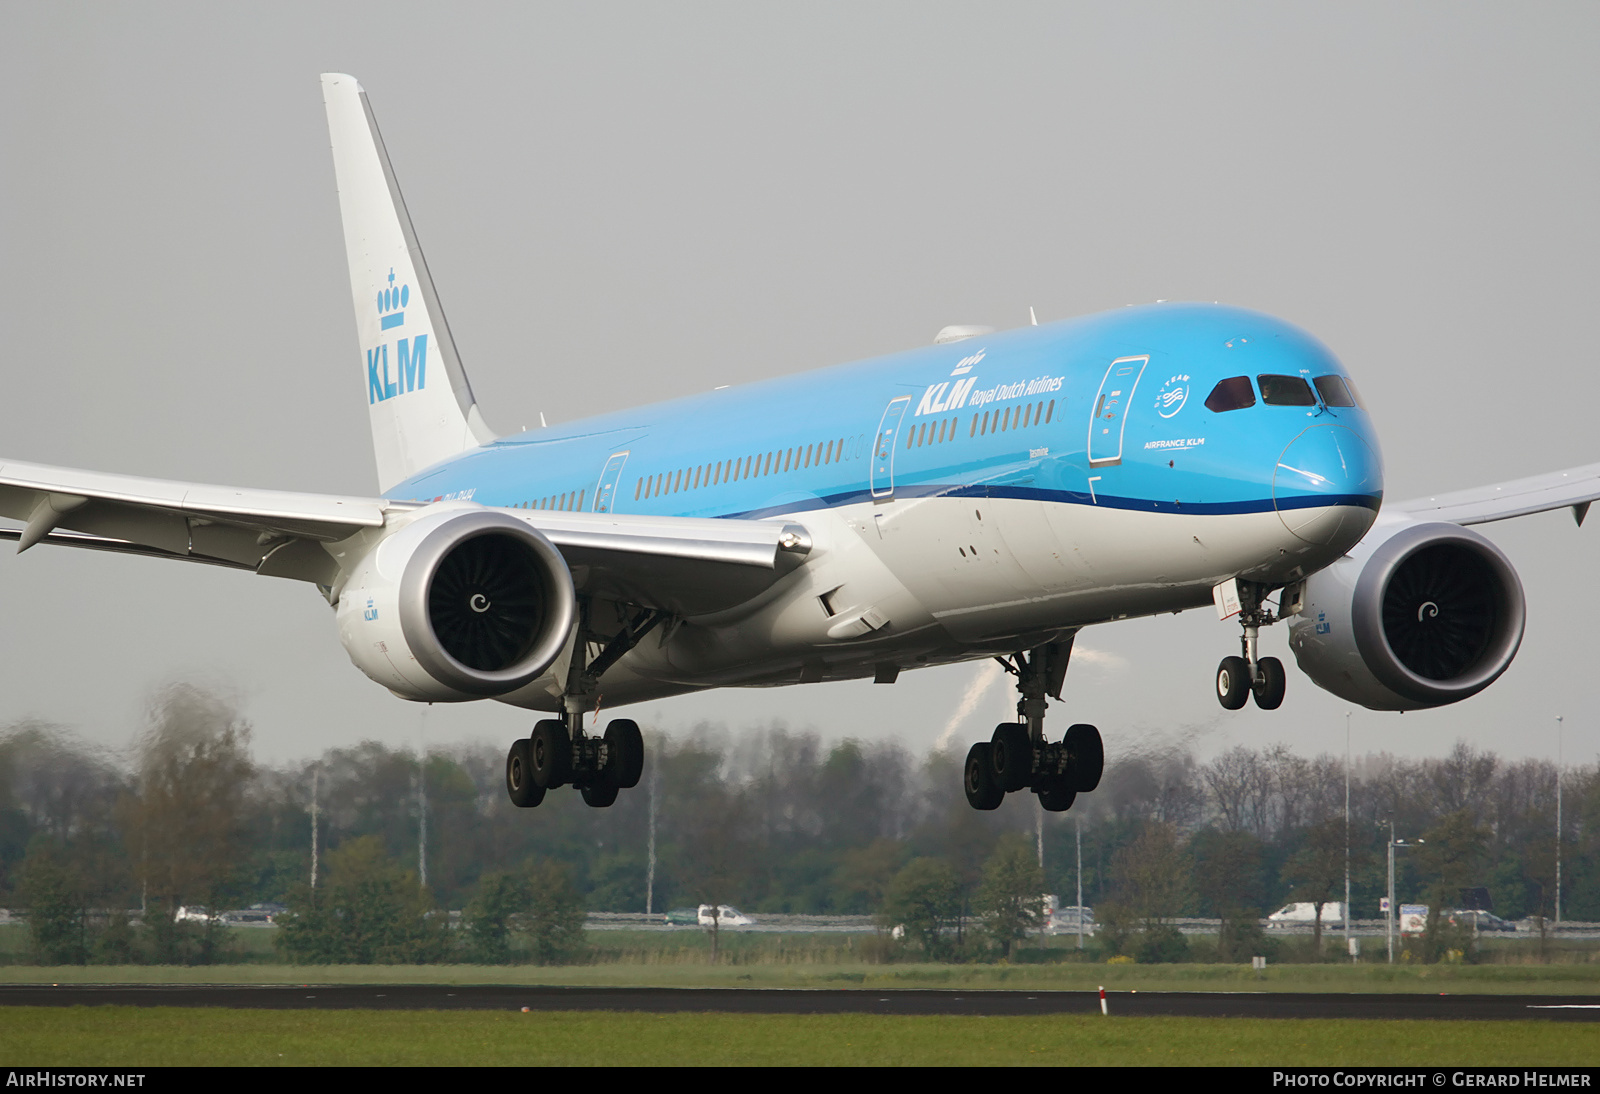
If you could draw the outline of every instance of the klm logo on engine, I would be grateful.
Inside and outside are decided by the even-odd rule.
[[[411,338],[401,337],[394,342],[393,372],[391,372],[390,343],[384,343],[366,351],[369,405],[425,387],[427,346],[428,336],[424,333]],[[386,331],[405,326],[405,309],[409,302],[409,285],[394,286],[395,276],[392,267],[388,276],[389,286],[379,292],[376,300],[380,321],[380,330]]]

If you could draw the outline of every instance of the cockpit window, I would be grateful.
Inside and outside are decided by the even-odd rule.
[[[1214,412],[1223,412],[1251,407],[1255,404],[1255,394],[1247,376],[1237,376],[1222,380],[1215,387],[1205,401],[1205,406]]]
[[[1314,384],[1324,403],[1331,408],[1351,407],[1357,405],[1343,378],[1337,375],[1326,375],[1315,378]]]
[[[1257,378],[1261,390],[1263,402],[1268,405],[1283,406],[1315,406],[1318,402],[1309,385],[1303,377],[1292,375],[1261,374]]]

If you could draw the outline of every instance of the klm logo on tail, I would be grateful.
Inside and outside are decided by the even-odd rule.
[[[385,343],[367,351],[367,372],[369,388],[369,405],[425,387],[426,372],[427,334],[419,334],[413,339],[400,337],[395,343],[395,370],[391,379],[389,345]],[[405,308],[409,301],[409,285],[394,287],[395,276],[392,268],[388,276],[389,286],[379,292],[376,301],[380,319],[380,329],[385,331],[404,326]]]

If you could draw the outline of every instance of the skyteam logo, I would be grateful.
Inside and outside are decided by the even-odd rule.
[[[1159,391],[1156,402],[1156,408],[1162,418],[1170,418],[1176,415],[1185,405],[1190,389],[1190,376],[1186,374],[1172,376]]]
[[[395,370],[391,376],[389,344],[385,343],[365,351],[369,389],[369,405],[425,387],[427,344],[428,336],[424,333],[411,338],[398,338],[394,344]],[[386,331],[405,325],[405,309],[409,301],[409,285],[394,286],[395,276],[392,267],[388,277],[389,285],[377,294],[377,306],[380,319],[380,330]]]

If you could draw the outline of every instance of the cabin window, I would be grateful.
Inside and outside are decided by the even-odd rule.
[[[586,488],[580,490],[578,497],[576,509],[580,511],[583,509],[584,501],[586,494]]]
[[[1355,402],[1343,378],[1337,375],[1326,375],[1315,378],[1314,383],[1326,406],[1338,408],[1355,406]]]
[[[1296,375],[1285,375],[1264,374],[1258,375],[1257,380],[1261,390],[1262,401],[1267,405],[1282,406],[1316,406],[1316,398],[1310,386],[1303,377]]]
[[[1048,404],[1046,410],[1045,423],[1049,424],[1053,417],[1053,412],[1055,404],[1055,400],[1051,400]]]
[[[1236,376],[1219,381],[1205,401],[1205,406],[1214,412],[1220,413],[1240,409],[1249,408],[1255,404],[1255,394],[1247,376]]]
[[[978,414],[974,413],[969,431],[969,438],[975,436],[976,434],[978,423]]]

